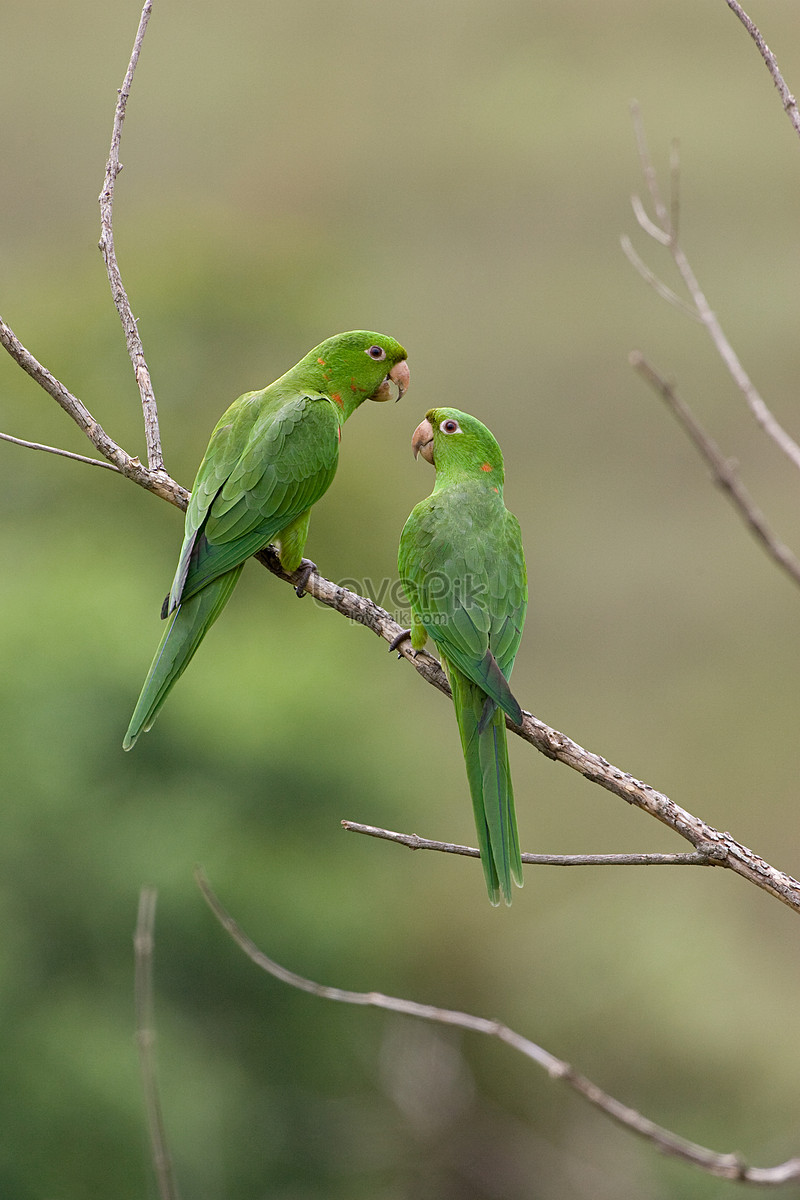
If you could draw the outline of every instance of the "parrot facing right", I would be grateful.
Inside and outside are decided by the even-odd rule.
[[[508,684],[521,638],[527,605],[527,578],[519,524],[503,501],[504,468],[501,450],[491,432],[475,417],[449,407],[430,410],[411,438],[415,458],[419,453],[437,469],[433,494],[415,506],[403,530],[398,553],[399,574],[412,606],[412,628],[395,639],[394,646],[410,634],[413,649],[420,650],[430,635],[440,653],[450,681],[472,800],[485,879],[491,904],[511,903],[511,882],[522,886],[522,868],[507,748],[505,716],[519,725],[523,713]]]
[[[315,566],[302,557],[308,531],[311,507],[328,489],[336,472],[342,428],[348,417],[367,399],[381,401],[402,396],[410,383],[405,349],[391,337],[367,331],[353,331],[333,336],[311,350],[297,365],[264,389],[244,394],[229,407],[216,425],[194,483],[186,514],[184,540],[170,594],[165,601],[161,616],[169,620],[144,684],[123,743],[128,751],[142,732],[150,728],[166,698],[230,596],[247,558],[270,544],[276,547],[282,567],[289,573]]]

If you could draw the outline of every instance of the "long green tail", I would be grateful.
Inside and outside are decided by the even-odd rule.
[[[157,649],[137,703],[123,743],[123,750],[131,749],[141,732],[149,730],[172,687],[185,669],[206,633],[221,612],[228,600],[241,572],[243,563],[213,580],[200,591],[181,604],[168,619],[167,627]]]
[[[472,799],[481,856],[489,898],[493,905],[497,905],[502,897],[510,905],[512,880],[522,887],[522,868],[511,778],[508,760],[505,713],[497,707],[481,734],[478,730],[487,695],[451,665],[449,673]]]

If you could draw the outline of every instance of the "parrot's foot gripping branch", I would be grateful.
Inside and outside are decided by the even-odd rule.
[[[405,629],[400,631],[390,642],[388,648],[389,652],[396,651],[404,640],[411,638],[411,629]],[[398,658],[402,658],[403,654],[398,654]]]
[[[294,576],[300,581],[295,584],[295,593],[299,599],[306,595],[306,587],[309,581],[311,575],[317,571],[317,566],[312,560],[303,558],[297,571]]]

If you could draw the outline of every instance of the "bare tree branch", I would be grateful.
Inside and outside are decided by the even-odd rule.
[[[129,455],[108,436],[86,407],[27,350],[6,323],[0,319],[0,342],[12,357],[74,420],[97,449],[121,474],[185,510],[189,494],[164,472],[155,399],[142,345],[117,263],[113,233],[113,200],[115,180],[122,166],[119,160],[119,148],[127,101],[152,6],[152,0],[145,0],[131,56],[115,110],[110,152],[100,201],[101,215],[101,239],[99,244],[105,261],[113,298],[120,316],[142,401],[148,454],[148,468],[144,468],[139,459]],[[5,435],[3,439],[30,448],[43,449],[95,465],[100,465],[93,460]]]
[[[161,1200],[178,1200],[178,1191],[167,1144],[156,1074],[155,1053],[155,1033],[153,1015],[153,964],[154,928],[157,894],[155,888],[143,887],[140,892],[138,915],[134,938],[135,958],[135,985],[136,1033],[143,1089],[153,1164]]]
[[[99,198],[101,217],[101,236],[99,244],[105,263],[114,302],[121,320],[142,403],[149,469],[154,472],[164,470],[156,402],[150,376],[137,326],[117,263],[113,231],[113,203],[116,178],[122,168],[119,158],[121,133],[133,78],[150,15],[153,0],[145,0],[131,56],[115,110],[110,150],[103,187]]]
[[[654,240],[665,246],[669,247],[671,240],[671,234],[661,229],[649,216],[640,197],[635,192],[631,197],[631,204],[637,221],[642,229]],[[687,310],[695,320],[699,320],[696,311],[686,304]]]
[[[762,1186],[776,1186],[800,1178],[800,1157],[769,1168],[750,1167],[736,1153],[720,1154],[688,1140],[656,1124],[610,1095],[567,1063],[500,1022],[458,1011],[444,1009],[376,992],[356,992],[320,984],[301,976],[272,960],[258,948],[219,901],[201,868],[195,868],[195,879],[206,901],[219,922],[244,953],[259,967],[283,983],[323,999],[361,1006],[368,1006],[493,1037],[510,1046],[540,1066],[551,1078],[560,1080],[618,1124],[641,1137],[665,1153],[679,1158],[714,1176]]]
[[[680,209],[680,167],[679,144],[677,139],[673,139],[670,150],[670,224],[676,241],[679,235]]]
[[[23,370],[41,386],[45,392],[53,398],[79,427],[99,452],[127,478],[180,508],[185,509],[189,493],[162,471],[150,471],[142,465],[138,458],[130,456],[112,440],[82,402],[76,397],[29,352],[6,323],[0,317],[0,343]]]
[[[119,470],[111,463],[73,453],[60,448],[54,447],[17,438],[7,434],[0,432],[0,439],[24,448],[28,448],[45,452],[91,465],[115,471]]]
[[[676,854],[642,853],[559,855],[538,854],[522,852],[521,857],[523,864],[549,866],[623,866],[680,865],[719,866],[719,861],[705,854],[691,853]],[[480,857],[479,848],[425,839],[415,834],[406,834],[343,819],[341,823],[345,830],[400,844],[412,850],[429,850],[476,858]]]
[[[639,351],[632,351],[629,357],[632,366],[663,398],[709,466],[715,482],[727,493],[742,518],[768,552],[796,583],[800,583],[800,562],[786,545],[778,539],[769,526],[764,515],[754,502],[738,477],[735,464],[724,456],[714,441],[701,426],[688,406],[678,395],[673,385],[657,372]]]
[[[651,270],[634,248],[631,240],[626,234],[619,239],[622,249],[631,264],[641,276],[655,291],[660,297],[694,321],[700,323],[700,318],[695,309],[680,297]]]
[[[800,116],[796,99],[787,86],[778,66],[776,59],[760,32],[757,26],[742,8],[736,0],[726,0],[727,5],[745,27],[758,48],[776,87],[781,97],[783,106],[789,117],[796,132],[800,137]]]
[[[640,107],[634,103],[631,108],[635,134],[642,172],[649,190],[655,213],[655,222],[645,215],[638,197],[633,198],[632,202],[637,219],[647,233],[662,245],[667,245],[690,296],[696,316],[705,328],[717,352],[743,396],[756,422],[798,469],[800,469],[800,447],[776,419],[751,381],[706,299],[687,257],[678,241],[677,230],[669,211],[660,195],[655,169],[646,143]],[[673,147],[672,158],[672,179],[677,177],[676,151]]]

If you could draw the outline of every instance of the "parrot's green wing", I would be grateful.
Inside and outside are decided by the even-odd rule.
[[[521,639],[527,605],[527,583],[519,524],[514,516],[490,497],[487,505],[483,496],[470,496],[465,489],[453,489],[421,502],[412,512],[401,539],[398,567],[416,618],[446,658],[497,703],[518,724],[522,713],[509,688],[508,681]]]
[[[169,611],[272,541],[324,494],[334,477],[338,461],[339,425],[332,402],[325,395],[302,395],[281,404],[264,404],[264,392],[243,395],[226,413],[216,427],[198,474],[187,511],[185,537],[169,600]],[[283,562],[288,571],[299,564]]]
[[[218,423],[198,474],[187,511],[186,533],[175,579],[165,607],[169,620],[133,714],[123,745],[129,750],[141,732],[150,728],[172,687],[187,666],[200,643],[225,606],[247,557],[284,535],[290,553],[280,555],[283,566],[291,572],[300,565],[309,509],[324,494],[334,477],[338,460],[339,422],[332,401],[322,394],[301,395],[281,404],[265,402],[263,393],[251,393],[237,400]],[[297,538],[288,537],[297,526],[302,530]]]

